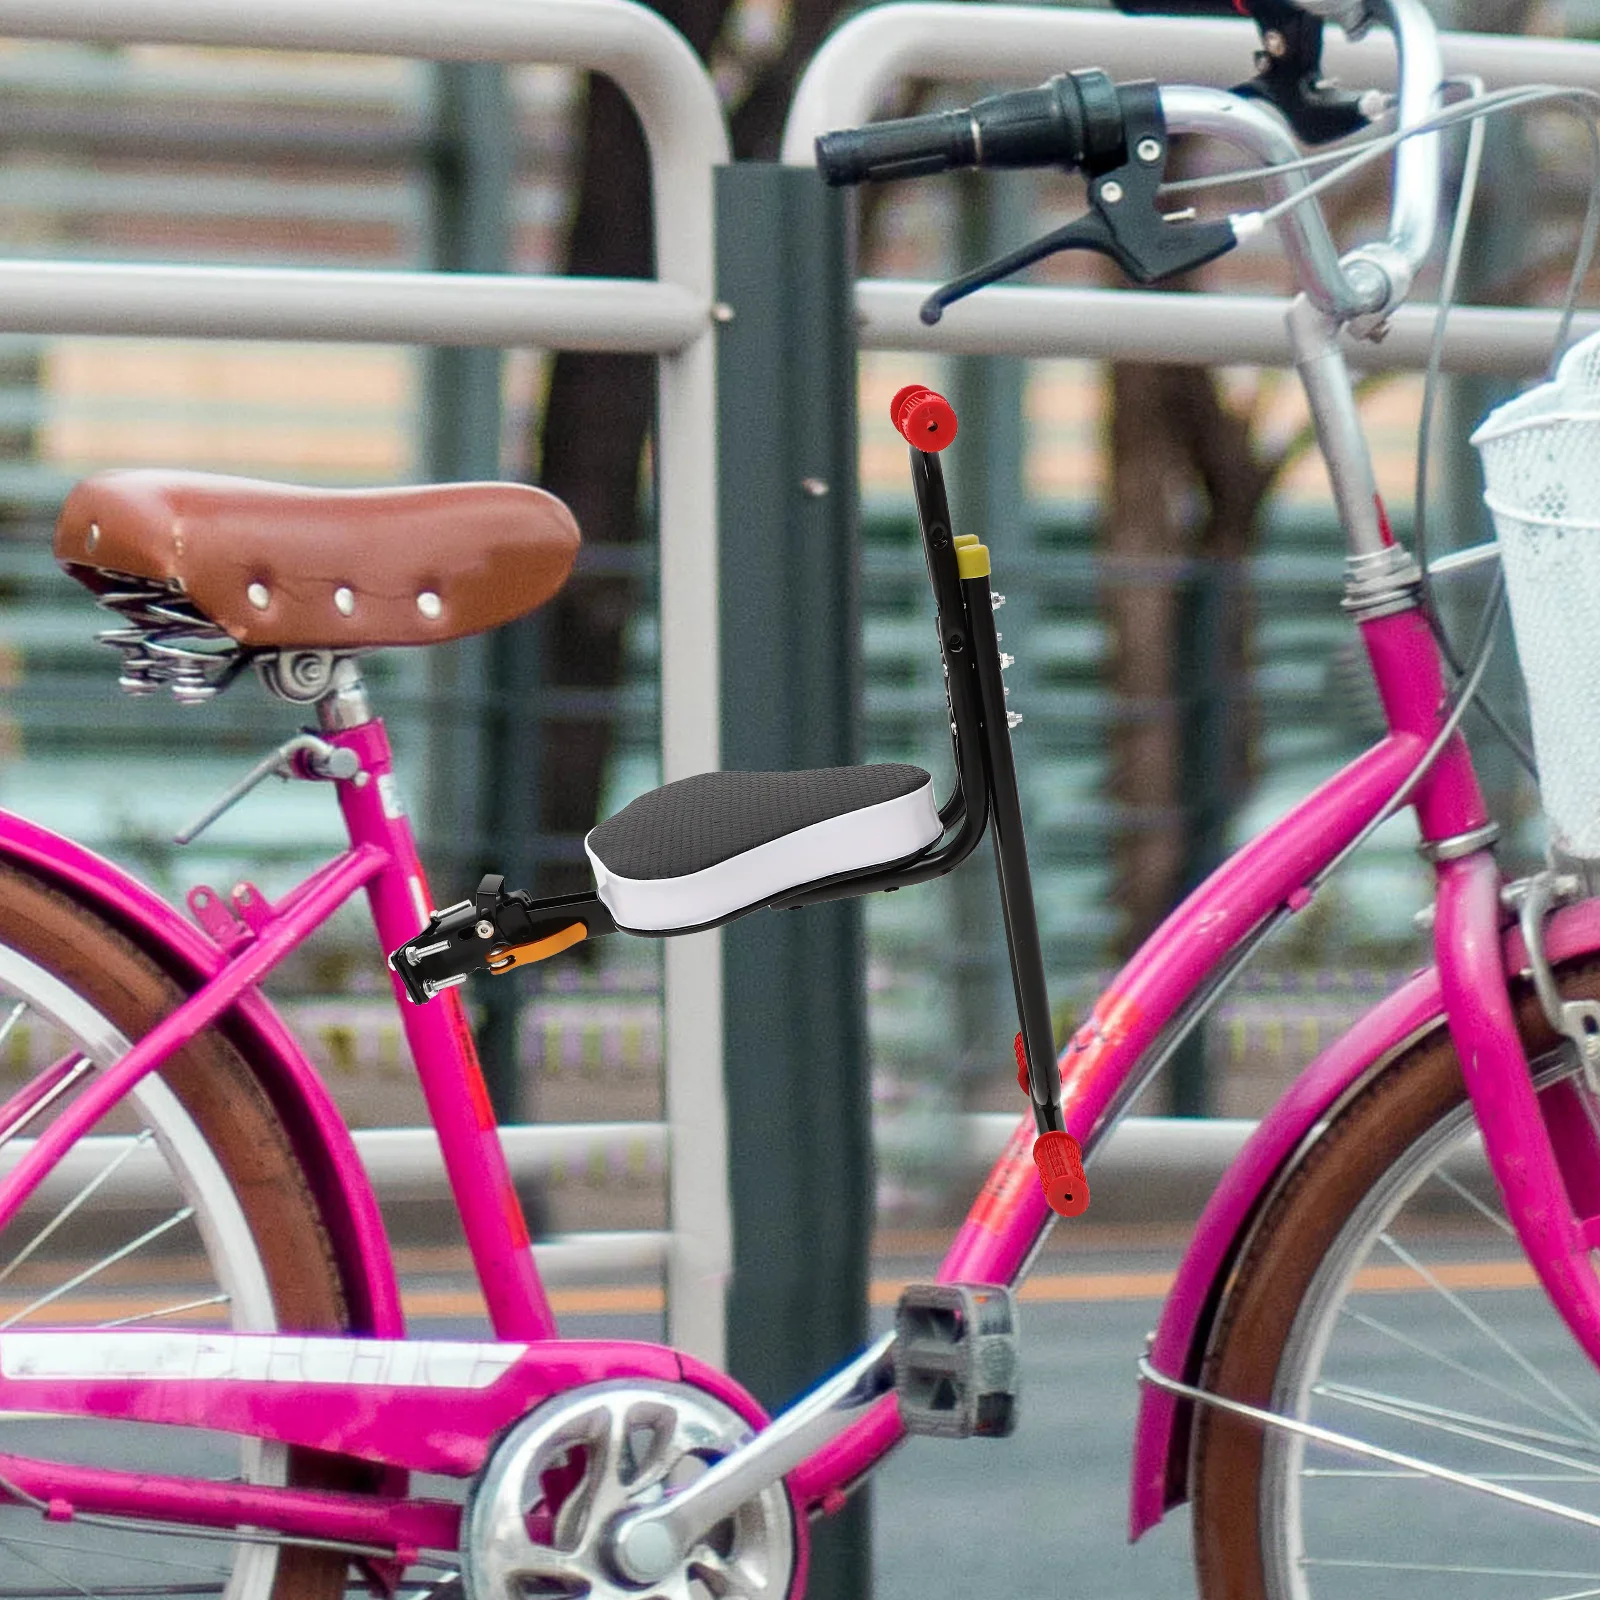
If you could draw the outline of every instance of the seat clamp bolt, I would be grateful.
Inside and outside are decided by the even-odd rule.
[[[481,919],[476,924],[474,930],[478,938],[487,940],[496,936],[496,929],[493,923],[487,919]]]

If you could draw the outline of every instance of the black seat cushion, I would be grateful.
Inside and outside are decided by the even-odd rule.
[[[712,772],[685,778],[643,795],[591,831],[587,840],[590,849],[609,871],[626,879],[647,880],[681,878],[820,822],[909,795],[931,783],[927,772],[908,764],[879,764],[792,772]]]

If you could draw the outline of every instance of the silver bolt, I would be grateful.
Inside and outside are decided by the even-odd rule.
[[[1117,204],[1123,197],[1123,190],[1121,185],[1112,179],[1103,183],[1099,191],[1099,197],[1105,204]]]
[[[270,602],[270,592],[264,584],[256,582],[249,585],[247,589],[247,599],[252,606],[259,610],[266,610]]]
[[[829,485],[825,480],[814,477],[808,477],[801,480],[800,486],[803,493],[812,498],[821,498],[827,496],[829,492]]]
[[[1269,56],[1276,58],[1281,58],[1286,54],[1288,46],[1284,36],[1280,31],[1272,30],[1263,34],[1263,44]]]
[[[480,919],[475,926],[474,933],[481,939],[489,939],[495,936],[496,932],[494,924],[489,919]]]
[[[1136,154],[1139,160],[1147,164],[1152,164],[1159,160],[1162,154],[1162,144],[1155,138],[1148,137],[1139,141],[1136,147]]]

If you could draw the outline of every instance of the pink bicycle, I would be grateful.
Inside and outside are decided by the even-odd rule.
[[[906,1435],[1004,1434],[1016,1417],[1014,1291],[1055,1217],[1088,1201],[1076,1150],[1092,1150],[1239,964],[1380,821],[1409,803],[1437,872],[1436,967],[1416,976],[1313,1063],[1259,1128],[1205,1210],[1145,1358],[1131,1485],[1134,1535],[1189,1498],[1207,1596],[1379,1593],[1383,1584],[1600,1594],[1592,1541],[1600,1527],[1600,1047],[1600,902],[1586,897],[1595,852],[1575,833],[1550,872],[1507,885],[1458,723],[1483,671],[1484,642],[1453,691],[1418,592],[1423,573],[1388,533],[1336,333],[1377,329],[1402,300],[1435,232],[1439,125],[1480,115],[1497,96],[1440,109],[1437,41],[1415,0],[1379,4],[1402,49],[1397,133],[1362,152],[1398,151],[1390,236],[1340,260],[1280,109],[1310,138],[1355,130],[1367,112],[1317,79],[1318,18],[1260,0],[1271,40],[1253,97],[1076,75],[949,113],[829,137],[819,158],[835,182],[977,164],[1074,164],[1090,177],[1091,217],[945,292],[929,309],[1052,248],[1102,249],[1146,282],[1216,255],[1242,233],[1278,217],[1303,287],[1289,324],[1350,542],[1348,598],[1381,690],[1390,733],[1197,889],[1114,982],[1057,1062],[1049,1034],[984,546],[949,527],[938,460],[954,418],[927,390],[900,397],[949,686],[956,785],[942,805],[918,768],[701,776],[650,794],[590,835],[596,892],[541,904],[488,878],[471,900],[434,913],[356,662],[362,650],[453,638],[526,613],[560,586],[578,543],[570,516],[540,491],[497,484],[332,494],[172,473],[111,474],[79,485],[62,511],[57,554],[119,617],[125,683],[204,699],[252,665],[272,694],[315,709],[316,724],[263,765],[334,787],[351,846],[274,906],[251,889],[193,892],[191,922],[121,872],[44,829],[0,815],[0,1044],[25,1021],[52,1056],[0,1114],[0,1597],[223,1595],[229,1600],[328,1600],[348,1585],[470,1599],[799,1595],[805,1582],[807,1518],[828,1513]],[[932,1282],[906,1291],[894,1330],[772,1420],[727,1377],[659,1345],[559,1339],[509,1181],[455,985],[482,966],[499,974],[615,928],[660,935],[728,922],[745,910],[902,886],[950,869],[993,822],[1019,1006],[1018,1070],[1032,1111],[989,1176]],[[256,983],[357,889],[367,893],[494,1330],[485,1342],[408,1340],[381,1220],[346,1128]],[[1266,162],[1280,198],[1266,211],[1211,224],[1161,216],[1156,201],[1170,131],[1215,134]],[[203,1258],[210,1281],[149,1295],[182,1252]],[[137,1170],[133,1210],[99,1204]],[[458,1493],[412,1487],[413,1473],[454,1479]]]

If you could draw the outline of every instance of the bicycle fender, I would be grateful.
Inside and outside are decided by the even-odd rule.
[[[248,1033],[249,1059],[283,1123],[333,1239],[354,1331],[399,1338],[404,1332],[398,1285],[376,1198],[342,1115],[287,1026],[257,990],[247,990],[226,1015]],[[186,986],[201,985],[226,962],[222,951],[165,901],[123,869],[63,837],[16,816],[0,813],[0,859],[22,865],[112,923]]]
[[[1432,966],[1420,972],[1371,1011],[1311,1063],[1253,1133],[1206,1206],[1165,1301],[1157,1330],[1151,1337],[1148,1356],[1156,1370],[1195,1384],[1229,1275],[1268,1199],[1294,1168],[1297,1156],[1332,1110],[1364,1080],[1433,1031],[1446,1026],[1439,974]],[[1130,1489],[1129,1538],[1134,1542],[1187,1497],[1192,1405],[1148,1384],[1142,1389],[1134,1433]],[[1547,954],[1557,962],[1600,951],[1600,902],[1590,900],[1556,914],[1548,925]],[[1526,970],[1522,942],[1513,928],[1503,939],[1503,955],[1508,978]]]

